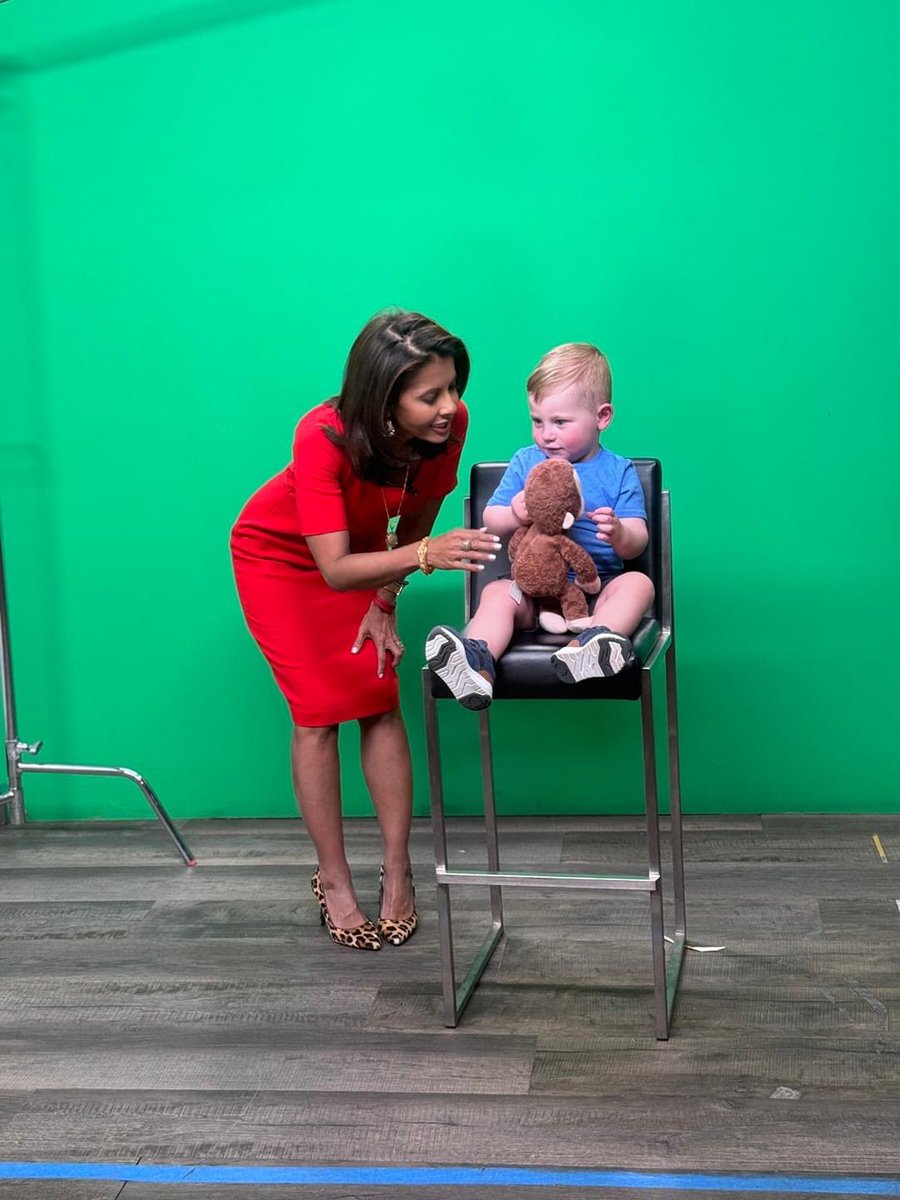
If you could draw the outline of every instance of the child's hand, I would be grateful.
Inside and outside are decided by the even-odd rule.
[[[510,506],[513,514],[520,523],[524,525],[532,523],[525,504],[524,493],[524,489],[513,497]]]
[[[622,530],[622,524],[611,507],[602,507],[586,514],[596,525],[596,536],[598,540],[611,545],[620,537]]]

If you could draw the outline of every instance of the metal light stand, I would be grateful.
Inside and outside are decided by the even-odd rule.
[[[10,825],[17,826],[25,825],[25,817],[22,775],[26,773],[65,774],[108,776],[121,776],[134,782],[141,790],[154,812],[174,842],[186,866],[195,866],[197,861],[171,820],[162,804],[144,777],[129,768],[29,762],[22,761],[23,755],[36,756],[41,748],[42,742],[27,743],[19,740],[17,732],[9,631],[8,611],[2,548],[2,535],[0,535],[0,671],[2,675],[5,724],[5,741],[9,786],[9,790],[0,795],[0,820],[4,808],[8,808]]]

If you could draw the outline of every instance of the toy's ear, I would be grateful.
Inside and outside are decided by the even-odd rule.
[[[567,512],[563,520],[563,529],[569,529],[574,525],[576,518],[571,512]]]

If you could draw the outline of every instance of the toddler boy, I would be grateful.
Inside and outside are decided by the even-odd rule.
[[[503,538],[530,522],[524,502],[524,482],[531,468],[547,457],[560,457],[575,465],[587,511],[567,533],[593,557],[602,583],[588,626],[550,658],[558,677],[569,683],[616,674],[635,660],[630,637],[654,599],[653,582],[642,572],[624,570],[624,562],[642,554],[648,539],[643,493],[634,465],[601,445],[601,435],[613,418],[611,374],[606,357],[591,343],[568,343],[547,352],[526,383],[534,444],[517,451],[483,513],[483,525]],[[496,661],[507,648],[516,629],[534,628],[537,607],[527,595],[520,598],[508,579],[486,585],[476,612],[462,634],[448,625],[435,626],[426,640],[426,661],[465,708],[482,709],[491,703]]]

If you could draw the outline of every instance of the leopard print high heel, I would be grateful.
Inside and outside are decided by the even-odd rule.
[[[376,952],[381,949],[382,943],[379,933],[374,924],[369,920],[352,929],[346,929],[335,926],[328,912],[324,892],[320,880],[320,873],[318,867],[311,881],[312,891],[319,905],[321,923],[325,925],[332,940],[337,944],[345,947]]]
[[[383,940],[395,946],[399,946],[403,944],[410,938],[417,928],[418,924],[418,917],[414,906],[411,917],[395,920],[379,916],[377,923],[377,930]],[[385,867],[382,863],[379,878],[379,914],[383,899]],[[413,885],[413,901],[415,901],[415,889]],[[410,872],[410,881],[412,886],[412,873]]]

